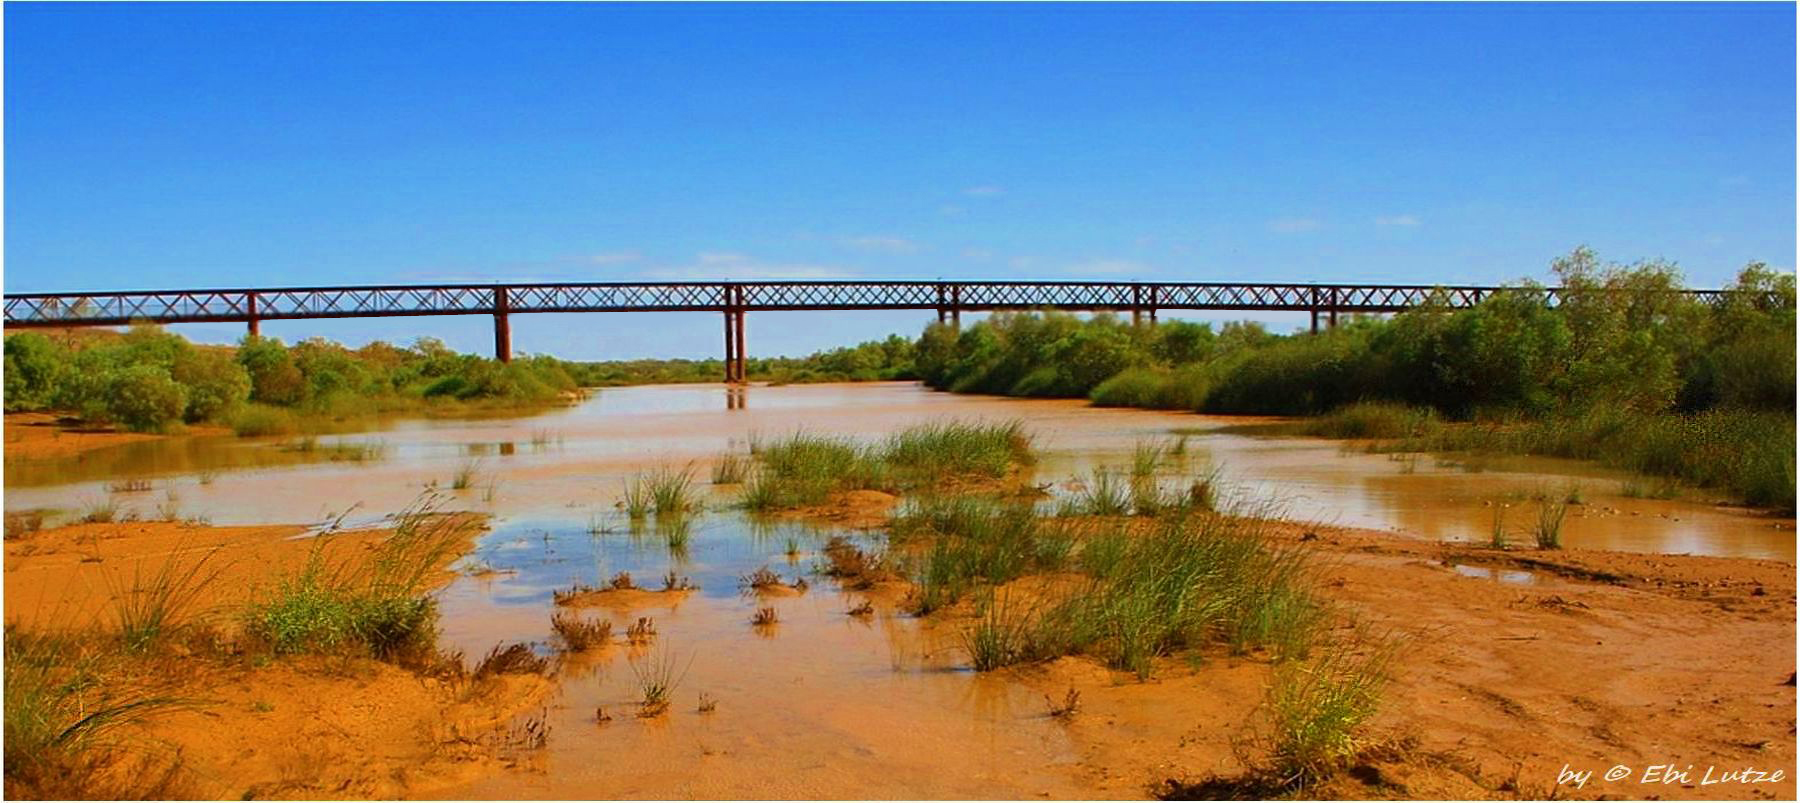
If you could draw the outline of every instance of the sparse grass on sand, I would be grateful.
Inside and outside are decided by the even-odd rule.
[[[66,633],[27,632],[8,626],[4,636],[4,792],[10,799],[149,799],[193,797],[179,782],[180,762],[157,762],[142,754],[121,735],[121,730],[158,714],[197,703],[167,693],[159,683],[147,683],[136,673],[117,672],[120,653],[114,645]],[[120,772],[121,764],[134,771]]]
[[[642,656],[631,656],[628,661],[640,693],[638,716],[642,718],[654,718],[666,713],[670,705],[674,692],[684,678],[692,660],[692,655],[687,664],[677,670],[677,660],[672,653],[660,649]]]
[[[218,577],[221,567],[215,564],[218,548],[214,548],[193,561],[184,561],[171,557],[161,562],[157,569],[147,571],[141,563],[134,567],[131,582],[127,586],[117,578],[109,578],[110,593],[123,647],[130,652],[146,652],[193,625],[207,586]]]
[[[252,602],[243,613],[245,635],[265,642],[275,653],[361,651],[376,659],[405,661],[408,657],[435,655],[437,604],[425,591],[429,578],[461,548],[474,524],[465,518],[436,514],[437,497],[428,495],[394,517],[393,531],[365,560],[334,565],[326,560],[322,542],[300,571],[280,577],[272,590]]]
[[[1278,666],[1265,704],[1271,727],[1269,771],[1276,787],[1296,788],[1332,775],[1369,746],[1362,737],[1369,720],[1378,712],[1392,663],[1401,642],[1391,637],[1374,637],[1365,634],[1320,645],[1311,658]]]

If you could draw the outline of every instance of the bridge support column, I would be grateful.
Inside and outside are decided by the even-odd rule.
[[[246,293],[246,310],[248,317],[247,324],[248,334],[253,337],[260,337],[260,321],[258,317],[258,304],[257,293]]]
[[[736,314],[735,328],[736,332],[736,355],[737,365],[735,373],[737,382],[741,384],[747,384],[747,370],[745,328],[745,311],[740,308]]]
[[[728,384],[736,382],[736,332],[734,324],[735,312],[727,309],[724,314],[724,381]]]
[[[507,288],[499,287],[494,289],[494,340],[495,358],[503,363],[510,362],[512,355],[512,342],[510,330],[509,311],[510,307]]]

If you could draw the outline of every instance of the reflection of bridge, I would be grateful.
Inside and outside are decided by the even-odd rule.
[[[5,327],[109,326],[134,323],[245,322],[253,335],[262,320],[486,314],[494,316],[496,357],[511,359],[510,313],[556,312],[702,311],[724,313],[726,381],[744,381],[744,314],[750,311],[811,310],[936,310],[940,321],[960,322],[960,312],[1005,310],[1130,311],[1135,324],[1147,316],[1153,324],[1159,310],[1277,311],[1310,312],[1315,332],[1322,316],[1333,326],[1339,313],[1395,312],[1428,303],[1464,309],[1498,293],[1529,293],[1554,306],[1565,293],[1557,288],[1513,288],[1473,286],[1082,282],[1002,282],[810,281],[806,282],[615,283],[393,286],[188,290],[7,295],[4,304]],[[1684,294],[1710,302],[1722,298],[1725,290],[1688,290]]]

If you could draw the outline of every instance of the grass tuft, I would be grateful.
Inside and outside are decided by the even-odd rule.
[[[610,620],[589,620],[577,615],[558,612],[553,616],[552,623],[553,630],[569,651],[580,652],[610,644],[613,626]]]
[[[674,692],[684,678],[687,671],[686,665],[678,673],[675,658],[671,653],[659,651],[655,654],[629,658],[629,664],[640,692],[639,718],[652,718],[660,716],[668,710]],[[687,666],[693,662],[691,655]]]
[[[1278,666],[1266,703],[1274,731],[1272,750],[1273,769],[1282,786],[1299,786],[1331,775],[1366,747],[1360,736],[1367,722],[1377,713],[1398,643],[1392,640],[1376,641],[1361,638],[1320,648],[1310,660]]]
[[[430,577],[460,551],[474,523],[463,517],[436,514],[439,497],[427,495],[394,517],[393,529],[368,558],[334,564],[326,559],[324,534],[301,571],[280,577],[273,591],[252,601],[243,615],[244,631],[277,653],[360,651],[378,659],[404,662],[433,653],[436,635],[436,602],[426,593]]]
[[[1548,499],[1539,499],[1538,517],[1533,533],[1538,549],[1561,549],[1561,531],[1568,506],[1566,502]]]

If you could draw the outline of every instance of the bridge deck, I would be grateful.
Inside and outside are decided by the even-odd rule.
[[[95,326],[133,323],[242,322],[255,320],[554,312],[847,310],[925,309],[975,311],[1049,309],[1094,311],[1169,310],[1393,312],[1435,301],[1451,308],[1469,307],[1499,292],[1530,292],[1555,305],[1560,299],[1561,289],[1476,286],[1086,282],[922,282],[822,281],[814,282],[596,283],[216,289],[5,295],[5,326]],[[1718,296],[1719,290],[1682,291],[1706,299]]]
[[[135,323],[243,322],[254,335],[263,320],[493,314],[496,357],[507,361],[512,352],[509,316],[514,313],[585,312],[721,312],[725,314],[726,380],[742,382],[745,377],[744,317],[746,312],[794,310],[936,310],[940,320],[960,321],[960,312],[1008,310],[1131,311],[1135,321],[1147,313],[1153,323],[1159,310],[1279,311],[1311,312],[1315,332],[1323,315],[1335,326],[1337,314],[1394,312],[1431,303],[1454,309],[1471,307],[1498,293],[1528,293],[1547,305],[1560,304],[1566,292],[1559,288],[1532,287],[1249,283],[809,281],[769,282],[476,284],[214,289],[6,295],[3,303],[5,327],[113,326]],[[1686,290],[1681,293],[1710,303],[1724,298],[1724,290]]]

